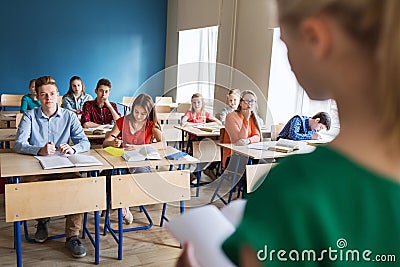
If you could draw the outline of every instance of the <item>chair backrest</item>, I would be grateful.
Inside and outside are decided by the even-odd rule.
[[[21,103],[21,98],[22,100],[23,95],[11,94],[2,94],[1,97],[1,105],[4,107],[20,107]]]
[[[177,201],[186,200],[190,199],[190,180],[188,171],[165,171],[161,172],[141,173],[136,174],[116,175],[111,177],[111,207],[114,209],[132,206],[136,206]]]
[[[135,99],[135,97],[123,96],[122,99],[122,103],[130,108],[132,104]]]
[[[176,112],[181,113],[186,113],[191,107],[191,103],[178,103],[178,105],[176,109]]]
[[[156,112],[159,113],[169,113],[170,111],[170,107],[168,106],[157,106],[156,104],[155,109],[156,107]]]
[[[170,104],[172,103],[172,97],[156,97],[155,105]]]
[[[17,129],[23,116],[23,113],[17,113],[16,116],[16,120],[15,125]]]
[[[258,186],[264,181],[260,179],[264,179],[269,172],[272,167],[276,165],[276,163],[271,163],[267,164],[246,165],[246,177],[247,189],[247,193],[250,193],[256,190]]]
[[[271,139],[272,141],[276,141],[277,137],[284,127],[286,125],[283,123],[278,123],[280,124],[272,125],[271,126]]]
[[[62,106],[63,100],[63,96],[59,95],[58,98],[58,105],[61,106]]]

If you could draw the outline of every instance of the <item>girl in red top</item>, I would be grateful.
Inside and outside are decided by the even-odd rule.
[[[107,133],[102,147],[114,146],[115,147],[126,147],[129,145],[139,145],[152,143],[154,139],[161,144],[162,138],[161,128],[158,121],[152,98],[146,94],[140,94],[135,99],[131,108],[131,113],[117,120],[112,130]],[[133,220],[133,216],[128,207],[122,210],[123,219],[126,224],[131,224]],[[150,167],[138,167],[136,168],[131,168],[130,173],[150,172]]]
[[[190,110],[188,110],[182,118],[182,123],[181,121],[182,126],[201,124],[204,124],[208,122],[212,122],[213,124],[222,125],[222,123],[216,118],[209,113],[204,110],[205,108],[205,102],[203,97],[200,93],[196,93],[192,95],[191,102],[192,105]]]

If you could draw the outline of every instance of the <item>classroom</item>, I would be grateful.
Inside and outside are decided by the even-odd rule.
[[[318,245],[336,242],[339,249],[345,249],[344,242],[366,245],[365,249],[379,250],[368,242],[350,235],[336,236],[340,231],[324,212],[349,215],[348,223],[351,230],[354,204],[338,213],[328,198],[336,192],[348,196],[333,181],[336,170],[339,176],[336,183],[356,183],[356,178],[345,179],[347,168],[362,173],[362,168],[376,179],[371,182],[380,185],[381,177],[393,177],[394,170],[382,171],[386,163],[375,163],[364,157],[368,153],[354,152],[343,136],[355,137],[357,124],[350,125],[349,109],[344,108],[339,120],[339,109],[351,105],[343,99],[352,93],[339,90],[346,82],[358,89],[362,83],[345,75],[341,84],[327,73],[346,60],[331,51],[343,51],[350,48],[332,40],[347,38],[328,28],[336,24],[323,16],[335,17],[335,1],[317,8],[293,18],[302,22],[295,29],[304,35],[293,34],[290,16],[299,10],[304,0],[296,1],[294,10],[287,0],[120,0],[18,1],[0,3],[3,14],[1,18],[0,109],[0,261],[6,266],[80,266],[89,264],[111,266],[196,266],[197,262],[202,266],[237,266],[241,259],[253,259],[256,247],[236,246],[240,234],[247,236],[242,242],[257,244],[259,265],[269,265],[266,249],[260,239],[272,231],[267,229],[257,238],[244,230],[251,225],[261,227],[270,210],[279,215],[270,223],[307,232],[313,224],[322,234],[332,222],[331,234]],[[312,202],[302,215],[289,210],[288,202],[304,197],[320,197],[321,205]],[[314,169],[331,179],[326,185],[312,179],[317,173],[308,173],[311,159],[322,162]],[[380,118],[364,110],[369,96],[354,105],[355,114]],[[253,211],[264,200],[261,192],[277,202],[267,204],[268,210]],[[304,245],[316,245],[307,238],[301,239],[294,249],[307,249]],[[286,223],[285,215],[295,217],[305,229]],[[344,7],[356,13],[368,6],[358,3]],[[295,179],[297,167],[308,182],[305,186]],[[224,225],[234,208],[239,218]],[[390,244],[381,256],[395,257]],[[327,200],[316,191],[317,185],[326,191]],[[278,227],[271,236],[289,234]],[[309,211],[318,220],[307,224]],[[289,251],[290,246],[277,238],[274,245],[282,244]],[[375,140],[370,133],[357,141]],[[384,121],[376,127],[382,128],[389,115],[383,115]],[[359,55],[351,63],[357,66]],[[340,166],[335,170],[330,161]],[[265,252],[263,261],[259,255]]]

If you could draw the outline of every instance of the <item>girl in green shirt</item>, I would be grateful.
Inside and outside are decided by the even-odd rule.
[[[28,90],[29,88],[30,93],[23,96],[21,100],[20,113],[24,113],[27,110],[34,109],[32,108],[40,107],[41,105],[40,101],[38,100],[37,95],[35,89],[35,79],[32,79],[29,84]]]

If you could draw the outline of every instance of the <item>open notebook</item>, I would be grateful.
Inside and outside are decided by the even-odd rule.
[[[162,158],[160,154],[157,149],[150,145],[143,145],[141,148],[132,150],[125,151],[122,156],[126,161],[130,162],[134,161],[155,160],[161,160]]]
[[[43,169],[45,170],[61,168],[75,167],[98,166],[104,165],[96,157],[88,155],[76,154],[71,155],[67,154],[63,155],[59,153],[55,153],[57,154],[46,156],[35,156],[39,161]]]
[[[203,206],[198,208],[192,209],[186,212],[182,216],[172,219],[166,226],[169,232],[182,244],[189,241],[193,244],[196,258],[201,266],[235,266],[226,256],[221,248],[222,244],[235,230],[243,215],[246,200],[240,199],[232,202],[227,206],[220,210],[216,207],[212,205]]]

